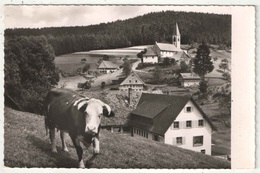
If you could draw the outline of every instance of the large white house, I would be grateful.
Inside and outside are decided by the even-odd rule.
[[[216,129],[208,117],[198,105],[191,96],[170,95],[158,94],[153,94],[143,93],[138,103],[137,108],[130,113],[130,125],[132,128],[132,135],[134,136],[138,135],[153,140],[160,141],[166,144],[172,145],[191,150],[211,155],[212,133]]]

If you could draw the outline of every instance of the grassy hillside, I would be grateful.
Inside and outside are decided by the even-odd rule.
[[[126,134],[121,135],[102,130],[101,133],[101,153],[91,167],[94,168],[174,168],[172,169],[181,168],[230,168],[230,163],[213,157],[187,150],[182,149],[156,142],[134,137],[134,138]],[[38,115],[13,110],[9,108],[5,108],[5,116],[4,135],[5,139],[4,148],[4,164],[8,167],[53,167],[66,168],[77,167],[77,158],[75,150],[70,140],[68,138],[68,146],[69,152],[67,153],[61,151],[60,140],[58,140],[58,154],[51,153],[49,139],[45,133],[43,117]],[[92,154],[92,149],[89,149],[84,152],[85,160],[89,159]]]

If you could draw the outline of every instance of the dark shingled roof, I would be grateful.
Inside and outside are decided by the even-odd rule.
[[[166,131],[167,131],[169,127],[179,114],[183,108],[187,103],[187,102],[191,100],[192,102],[197,108],[201,113],[206,121],[208,121],[213,130],[217,130],[216,129],[213,125],[210,120],[202,110],[193,99],[191,96],[169,95],[159,94],[155,94],[143,93],[140,99],[136,109],[131,112],[130,115],[137,115],[145,117],[149,117],[153,119],[153,124],[151,124],[144,126],[142,125],[143,123],[136,122],[132,117],[129,123],[130,123],[130,125],[155,133],[160,135],[164,135]],[[156,107],[158,109],[160,109],[155,111]],[[156,106],[154,105],[159,104]]]
[[[149,101],[145,101],[139,105],[136,109],[131,112],[133,114],[149,118],[153,118],[161,112],[170,105],[168,104],[162,103],[158,103]]]

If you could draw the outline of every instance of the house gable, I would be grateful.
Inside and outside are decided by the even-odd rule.
[[[215,129],[215,128],[204,113],[198,106],[195,101],[191,98],[186,104],[164,134],[164,142],[167,144],[173,145],[184,148],[211,155],[211,138],[212,130]]]
[[[127,85],[145,85],[145,84],[139,76],[133,71],[132,71],[128,77],[120,84],[120,86]]]

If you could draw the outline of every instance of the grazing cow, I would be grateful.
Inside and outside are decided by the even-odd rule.
[[[55,138],[55,127],[60,131],[60,135],[62,143],[62,150],[68,151],[64,138],[64,132],[67,132],[71,138],[74,145],[75,146],[79,161],[79,168],[85,168],[84,163],[82,157],[83,151],[80,145],[80,142],[84,144],[85,147],[89,147],[93,143],[94,153],[90,161],[92,161],[100,151],[99,146],[99,136],[101,116],[111,117],[114,116],[114,112],[111,110],[110,106],[97,99],[92,98],[90,99],[77,93],[70,90],[64,89],[52,89],[48,94],[45,103],[46,112],[45,115],[45,122],[46,132],[49,130],[52,148],[52,152],[57,152]]]

